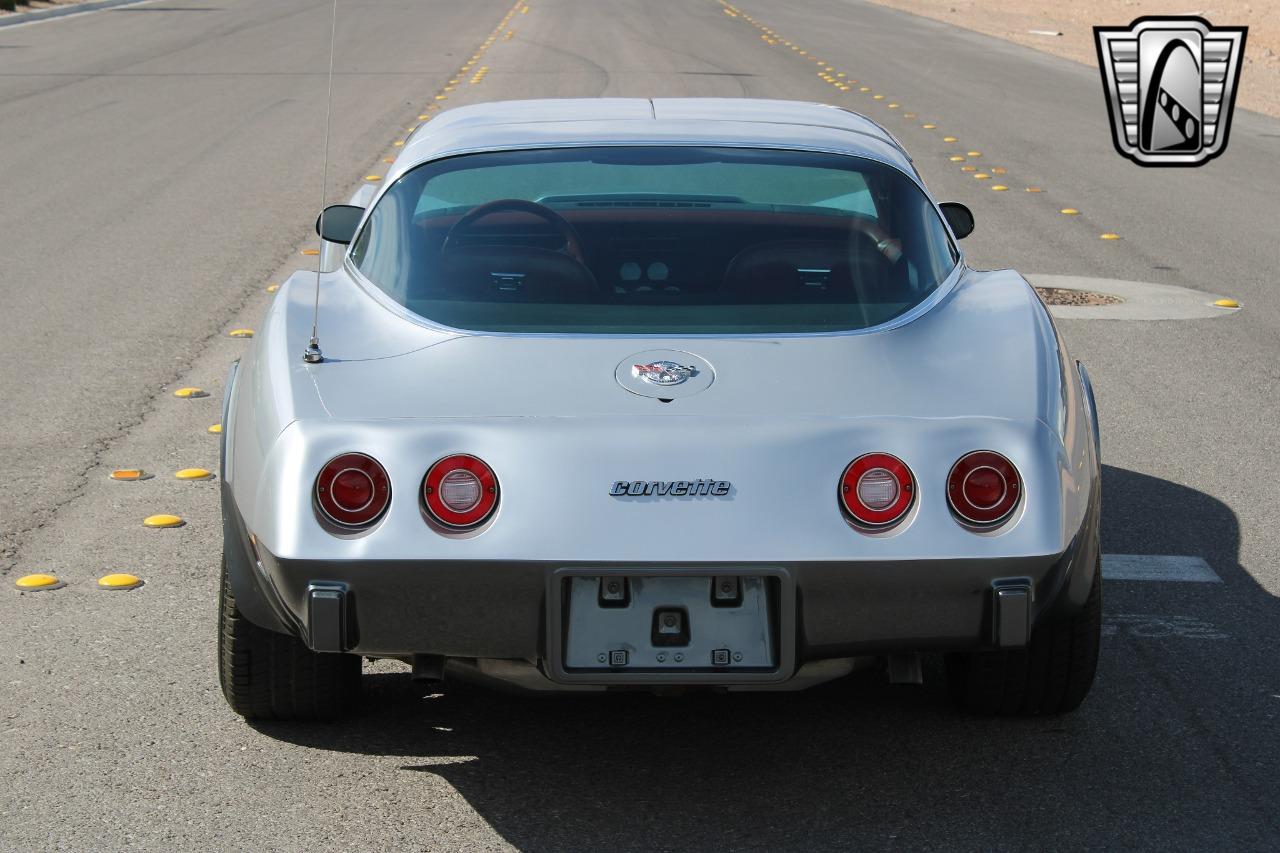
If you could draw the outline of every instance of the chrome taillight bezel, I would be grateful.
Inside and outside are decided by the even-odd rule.
[[[384,467],[374,457],[358,452],[347,452],[331,458],[318,472],[313,487],[313,498],[317,509],[324,519],[343,530],[364,530],[376,524],[385,514],[391,502],[391,482]],[[338,477],[350,474],[355,472],[368,478],[371,486],[371,494],[367,504],[353,509],[338,502],[334,495],[334,485]]]
[[[847,519],[861,529],[878,532],[893,528],[905,519],[914,504],[917,489],[915,478],[909,466],[896,456],[881,452],[873,452],[859,456],[847,465],[840,479],[838,492],[840,505]],[[892,504],[879,510],[869,506],[861,500],[858,488],[862,478],[877,471],[883,471],[892,476],[898,488],[897,496]]]
[[[948,504],[954,516],[964,525],[981,529],[989,529],[1000,526],[1010,518],[1021,503],[1023,492],[1021,476],[1018,470],[1008,458],[997,452],[988,450],[976,450],[966,454],[954,463],[947,476],[947,494]],[[979,505],[966,495],[966,488],[972,475],[989,470],[996,474],[1003,486],[1000,498],[993,502]]]
[[[422,505],[431,519],[450,531],[461,531],[474,529],[492,517],[498,506],[500,489],[496,475],[490,466],[478,457],[470,454],[452,454],[436,461],[430,466],[423,479],[421,490]],[[480,483],[481,495],[475,506],[464,512],[455,511],[444,503],[439,494],[441,482],[449,473],[459,470],[466,471],[475,476]]]

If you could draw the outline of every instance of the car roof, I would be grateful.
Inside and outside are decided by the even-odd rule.
[[[447,110],[419,127],[410,136],[387,177],[391,179],[424,162],[455,154],[524,148],[640,144],[686,144],[784,148],[830,151],[868,157],[890,164],[914,177],[911,159],[895,138],[879,124],[853,111],[829,105],[799,101],[731,98],[581,98],[488,102]]]

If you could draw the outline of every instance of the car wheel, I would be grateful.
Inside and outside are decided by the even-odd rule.
[[[989,715],[1037,715],[1065,713],[1076,709],[1087,695],[1094,679],[1101,639],[1101,574],[1097,572],[1084,607],[1075,615],[1046,622],[1036,627],[1026,649],[949,654],[946,658],[947,679],[952,698],[961,707],[970,712]]]
[[[221,574],[219,609],[218,663],[222,691],[233,710],[248,719],[277,720],[337,719],[354,709],[360,688],[361,658],[357,655],[313,652],[295,637],[265,629],[250,622],[237,610],[224,559]]]

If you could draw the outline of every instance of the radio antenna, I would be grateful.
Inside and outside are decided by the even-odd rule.
[[[328,160],[329,153],[331,112],[338,0],[332,0],[331,30],[324,135],[319,227],[322,244],[323,242]],[[316,278],[313,311],[313,323],[309,342],[303,354],[303,360],[307,363],[316,364],[324,361],[318,338],[318,321],[321,278],[324,254],[323,249],[317,257]]]

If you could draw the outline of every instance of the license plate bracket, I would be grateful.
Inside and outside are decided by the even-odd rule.
[[[552,680],[569,683],[675,684],[680,683],[723,684],[784,681],[794,670],[795,603],[794,583],[786,570],[773,567],[708,567],[659,569],[574,567],[555,570],[549,576],[546,668]],[[617,591],[619,579],[625,586],[625,605],[607,591]],[[728,597],[716,590],[732,589]]]

